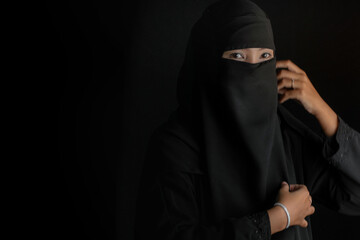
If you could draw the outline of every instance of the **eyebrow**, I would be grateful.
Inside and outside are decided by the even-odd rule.
[[[266,50],[274,51],[272,50],[274,49],[265,48],[259,48],[259,51]]]

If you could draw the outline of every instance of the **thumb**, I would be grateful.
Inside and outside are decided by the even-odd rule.
[[[284,190],[289,191],[289,186],[287,182],[283,181],[281,184],[281,190]]]

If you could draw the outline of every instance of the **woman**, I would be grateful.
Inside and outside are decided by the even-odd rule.
[[[276,61],[271,24],[265,13],[255,4],[246,0],[217,1],[208,7],[192,29],[183,66],[179,75],[177,96],[179,107],[162,126],[156,129],[150,141],[138,198],[135,235],[137,239],[312,239],[310,217],[315,211],[311,201],[316,201],[343,214],[360,215],[360,134],[351,128],[322,100],[303,70],[290,61]],[[321,130],[320,135],[309,128],[294,116],[281,104],[285,102],[299,103],[318,120]],[[277,75],[276,68],[283,68]]]

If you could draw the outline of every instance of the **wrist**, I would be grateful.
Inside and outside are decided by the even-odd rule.
[[[325,101],[323,101],[316,109],[318,110],[314,111],[314,115],[320,124],[321,127],[324,133],[327,137],[331,137],[332,136],[336,133],[338,126],[338,119],[337,115]]]
[[[327,112],[329,107],[327,103],[322,99],[320,100],[322,101],[318,101],[318,103],[316,105],[315,109],[314,109],[312,114],[317,118],[319,119],[320,118]]]
[[[269,219],[270,219],[271,230],[271,234],[273,234],[277,232],[279,232],[285,229],[287,224],[287,216],[284,210],[279,206],[274,206],[274,207],[268,210]]]

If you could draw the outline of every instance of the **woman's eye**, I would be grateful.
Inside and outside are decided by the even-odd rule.
[[[264,58],[268,58],[272,55],[269,53],[263,53],[262,56]]]
[[[231,56],[237,59],[241,59],[245,58],[241,55],[243,54],[238,53],[234,53],[230,55],[233,55]]]

